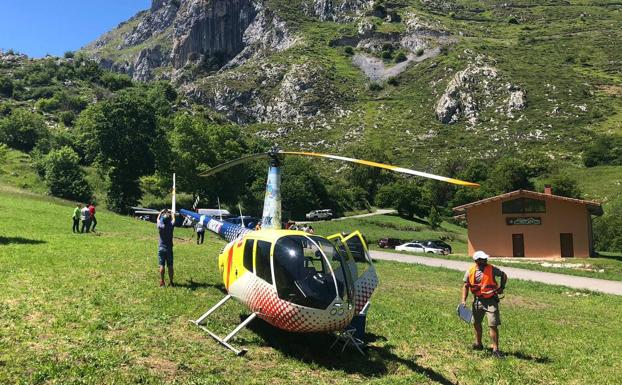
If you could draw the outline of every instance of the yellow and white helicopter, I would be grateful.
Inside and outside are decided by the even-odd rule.
[[[477,184],[389,165],[339,156],[305,152],[288,152],[273,148],[270,152],[251,155],[225,163],[206,172],[201,176],[210,176],[245,162],[268,158],[270,163],[261,226],[261,230],[252,230],[208,216],[182,209],[179,213],[195,223],[200,222],[208,229],[229,241],[219,256],[218,265],[228,294],[222,300],[193,322],[223,345],[239,355],[246,351],[237,349],[228,342],[257,316],[281,330],[293,332],[341,332],[350,324],[354,316],[367,307],[371,296],[378,284],[378,278],[365,242],[360,232],[354,232],[346,236],[339,234],[327,237],[297,231],[281,229],[281,168],[284,156],[306,156],[337,160],[381,168],[401,173],[429,178],[463,186],[478,187]],[[233,297],[251,310],[251,315],[242,322],[226,337],[221,338],[204,326],[209,316]]]

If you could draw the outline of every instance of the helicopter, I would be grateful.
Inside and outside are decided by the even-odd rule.
[[[325,237],[300,231],[281,229],[281,191],[282,167],[285,156],[299,156],[331,159],[385,169],[396,172],[438,180],[461,186],[479,187],[478,184],[375,162],[319,153],[284,151],[274,146],[269,152],[250,155],[219,165],[200,175],[205,178],[246,162],[267,159],[269,164],[261,227],[258,231],[181,208],[180,214],[194,223],[200,223],[208,230],[217,234],[229,242],[223,249],[218,258],[218,265],[227,295],[197,319],[191,321],[224,346],[238,355],[246,354],[246,349],[238,349],[229,343],[231,339],[257,317],[277,328],[290,332],[306,333],[313,332],[342,332],[352,321],[355,315],[367,310],[371,296],[378,284],[378,278],[365,239],[358,230],[349,234],[341,233]],[[237,300],[249,309],[251,314],[224,338],[217,335],[205,326],[207,319],[217,310],[231,299]]]

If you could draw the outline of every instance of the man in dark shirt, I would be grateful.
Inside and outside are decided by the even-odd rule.
[[[160,286],[161,287],[165,286],[164,278],[165,266],[168,267],[169,285],[174,287],[173,248],[173,238],[174,222],[172,213],[168,210],[162,210],[158,216],[157,221],[157,226],[159,233],[158,260],[159,260]]]

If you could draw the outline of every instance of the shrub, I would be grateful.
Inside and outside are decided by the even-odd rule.
[[[395,62],[398,63],[403,62],[407,60],[407,56],[402,52],[400,52],[396,55],[395,60]]]
[[[0,77],[0,95],[2,95],[9,98],[13,96],[14,89],[14,85],[11,79],[7,77],[1,76]]]
[[[49,132],[42,116],[20,108],[12,111],[10,115],[0,120],[0,137],[8,146],[22,151],[29,152],[33,149],[38,141],[48,136]]]
[[[416,51],[416,55],[418,56],[422,56],[424,52],[424,49],[422,48],[418,48]]]
[[[67,127],[72,126],[75,120],[76,116],[72,111],[63,111],[59,114],[59,118],[62,123]]]
[[[518,25],[519,23],[518,19],[515,17],[511,17],[508,19],[508,23],[511,24]]]
[[[392,57],[392,52],[390,51],[384,51],[381,53],[381,57],[386,60],[390,60]]]
[[[377,83],[373,82],[375,83],[370,83],[368,87],[370,91],[381,91],[383,88],[381,84]]]
[[[605,212],[603,216],[594,220],[594,232],[595,248],[599,251],[603,251],[622,252],[622,200],[619,196],[618,198],[605,207]]]
[[[345,54],[349,55],[350,56],[354,54],[354,50],[353,47],[349,46],[346,46],[344,49]]]
[[[101,77],[102,84],[107,88],[112,91],[117,91],[126,88],[131,87],[133,84],[131,79],[128,75],[109,72],[105,72]]]
[[[74,58],[75,54],[73,51],[66,51],[64,54],[64,58],[68,59],[73,58]]]
[[[398,86],[399,84],[399,80],[398,82],[397,78],[393,77],[391,78],[386,82],[389,84],[393,86]]]
[[[53,150],[44,157],[43,162],[43,166],[46,184],[51,195],[62,198],[85,202],[91,199],[92,193],[92,189],[86,180],[84,171],[79,166],[79,156],[69,147],[62,147],[61,149]]]

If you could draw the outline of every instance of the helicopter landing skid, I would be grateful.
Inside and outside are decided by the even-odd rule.
[[[196,320],[191,320],[189,321],[197,326],[204,331],[221,344],[239,356],[246,354],[247,350],[245,349],[238,350],[228,342],[231,339],[252,321],[258,314],[253,313],[243,321],[230,333],[223,339],[208,329],[203,325],[208,317],[219,308],[232,298],[231,295],[227,295],[217,304]]]

